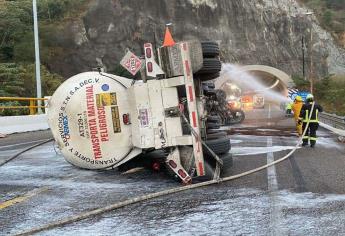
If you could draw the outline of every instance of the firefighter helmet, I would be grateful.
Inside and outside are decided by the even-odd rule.
[[[306,98],[307,101],[313,101],[314,100],[314,96],[312,94],[308,94]]]
[[[302,97],[301,96],[297,96],[296,95],[295,100],[300,102],[303,101]]]

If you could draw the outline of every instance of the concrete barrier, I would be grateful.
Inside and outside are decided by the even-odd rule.
[[[0,134],[8,134],[24,132],[42,130],[50,129],[49,128],[47,121],[47,117],[46,113],[41,115],[37,115],[19,116],[10,116],[0,117]]]
[[[341,136],[345,136],[345,130],[338,129],[331,126],[327,124],[320,122],[319,121],[319,125],[324,128],[331,131],[336,134]]]

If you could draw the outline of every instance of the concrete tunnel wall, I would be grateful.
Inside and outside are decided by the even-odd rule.
[[[240,71],[247,72],[251,74],[252,74],[267,85],[267,87],[268,87],[273,84],[276,80],[280,80],[279,81],[278,85],[274,88],[274,90],[280,93],[284,96],[288,96],[288,88],[291,88],[295,86],[294,82],[293,81],[289,75],[283,71],[273,67],[262,65],[247,65],[240,67]],[[222,77],[215,80],[215,85],[217,89],[222,87],[226,82],[229,82],[229,78],[220,76]]]

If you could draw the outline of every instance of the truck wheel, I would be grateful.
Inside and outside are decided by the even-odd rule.
[[[239,123],[242,123],[243,122],[245,118],[245,114],[243,110],[236,110],[235,113],[236,111]]]
[[[226,125],[238,124],[243,122],[245,118],[245,114],[243,110],[236,110],[232,111],[233,114],[237,113],[234,117],[226,120]]]
[[[204,86],[208,89],[215,89],[215,85],[214,82],[204,82],[203,84],[203,88]]]
[[[220,157],[223,161],[223,167],[232,167],[233,165],[233,158],[231,153],[227,153],[220,156]]]
[[[201,43],[202,47],[202,50],[203,56],[207,58],[208,57],[214,57],[219,56],[220,52],[219,45],[215,42],[203,42]]]
[[[214,89],[208,89],[210,90],[205,90],[204,93],[205,94],[203,95],[210,96],[216,95],[216,90]]]
[[[220,124],[221,122],[221,120],[219,116],[208,116],[207,118],[207,122],[212,123],[216,123]]]
[[[225,92],[226,91],[220,90],[222,89],[218,89],[217,88],[216,93],[218,100],[225,101],[226,103],[226,96],[227,96]]]
[[[198,75],[197,78],[198,78],[202,81],[207,81],[215,79],[219,77],[220,77],[220,73],[218,72],[216,73],[211,73]]]
[[[207,128],[210,129],[219,129],[220,127],[220,125],[216,123],[207,122]]]
[[[213,134],[218,133],[221,131],[218,129],[207,129],[207,134]]]
[[[218,155],[220,154],[224,154],[229,152],[231,148],[230,139],[229,137],[225,137],[223,138],[211,140],[206,140],[205,142],[208,147],[215,153]],[[211,153],[204,147],[203,146],[203,151],[207,156],[211,156]]]
[[[212,74],[217,73],[221,71],[221,63],[219,59],[217,58],[204,58],[203,65],[203,67],[196,73],[199,74]]]
[[[218,47],[219,49],[219,44],[217,42],[213,41],[202,41],[201,44],[203,46],[209,46]]]
[[[208,133],[207,135],[207,139],[210,140],[222,138],[225,138],[227,135],[227,133],[223,131],[218,131],[218,132],[210,134]]]
[[[193,183],[196,183],[206,181],[212,180],[214,176],[215,168],[213,163],[214,161],[205,160],[204,165],[205,175],[203,176],[199,176],[193,177]]]

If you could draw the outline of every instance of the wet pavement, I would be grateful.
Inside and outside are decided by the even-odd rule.
[[[336,136],[320,128],[318,144],[315,149],[309,148],[299,148],[290,159],[269,169],[233,181],[167,196],[132,205],[71,224],[39,233],[39,235],[198,235],[345,235],[345,146],[337,141]],[[124,175],[116,170],[104,171],[91,171],[74,168],[57,153],[52,142],[27,152],[0,168],[0,235],[12,235],[39,226],[93,209],[106,206],[132,197],[179,186],[181,185],[162,173],[154,173],[146,169]],[[233,166],[225,166],[223,176],[234,175],[266,164],[284,156],[296,145],[297,139],[292,120],[284,117],[281,111],[273,109],[265,109],[247,113],[247,119],[243,124],[226,128],[231,135]],[[49,133],[39,133],[20,136],[11,139],[25,144],[13,146],[16,142],[0,142],[0,160],[7,158],[21,149],[32,144],[24,143],[49,138]]]

